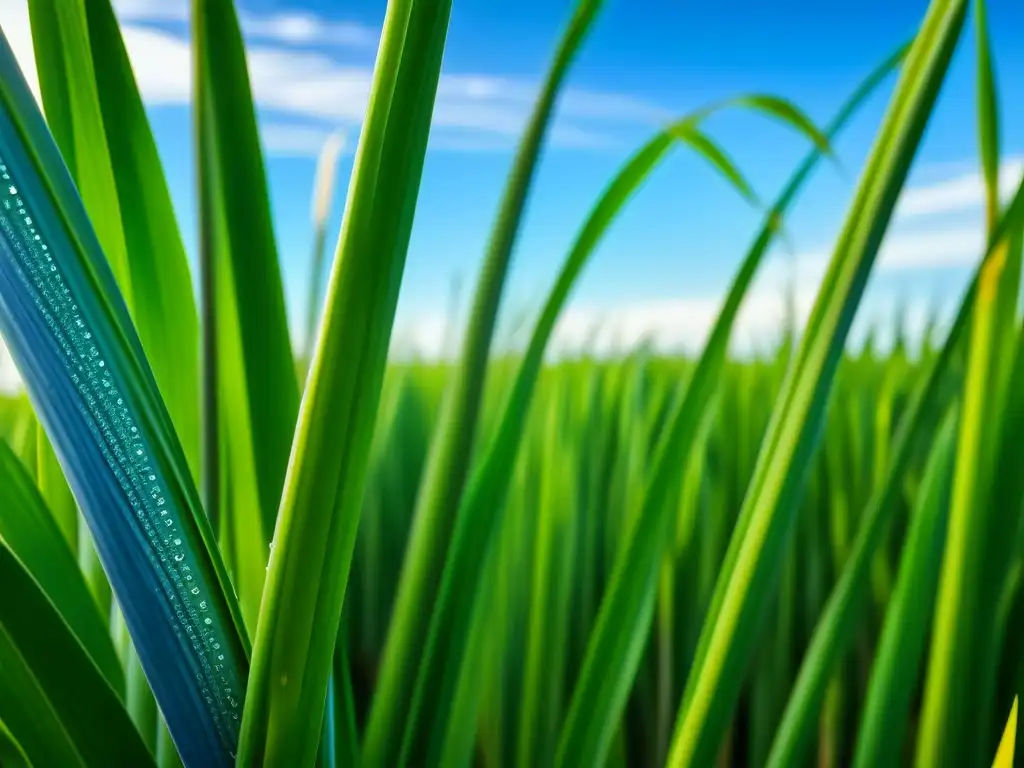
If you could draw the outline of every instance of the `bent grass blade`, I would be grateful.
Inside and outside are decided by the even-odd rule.
[[[672,768],[707,764],[713,760],[730,721],[761,626],[767,597],[779,574],[798,507],[799,495],[821,433],[825,406],[845,340],[902,187],[960,35],[966,13],[966,0],[934,0],[921,30],[910,49],[895,94],[859,186],[802,339],[784,383],[707,613],[677,722],[669,759]]]
[[[607,230],[633,194],[677,142],[687,144],[712,165],[748,199],[753,197],[748,184],[722,150],[696,127],[704,117],[725,106],[745,106],[781,120],[806,133],[821,146],[828,146],[817,130],[789,103],[771,96],[747,95],[701,110],[671,125],[640,148],[609,184],[580,231],[538,319],[494,437],[482,461],[472,475],[456,521],[456,527],[422,658],[403,745],[404,758],[426,752],[434,762],[446,749],[443,745],[445,729],[444,720],[461,685],[458,676],[468,674],[473,654],[464,650],[473,632],[472,625],[473,605],[483,592],[478,583],[489,544],[500,523],[494,508],[506,495],[545,352],[559,316],[577,280]]]

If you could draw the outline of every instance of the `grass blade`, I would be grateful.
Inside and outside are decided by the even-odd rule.
[[[216,386],[217,413],[204,413],[208,429],[215,425],[220,429],[219,446],[204,446],[206,460],[223,459],[223,465],[208,469],[222,485],[216,496],[208,495],[221,531],[228,529],[226,555],[249,628],[254,629],[265,577],[269,545],[279,507],[299,401],[298,383],[288,332],[286,312],[264,168],[241,31],[232,0],[192,0],[192,19],[197,167],[200,200],[201,262],[216,275],[213,295],[204,289],[204,310],[204,331],[216,337],[216,357],[205,356],[207,387]],[[219,510],[224,492],[230,503]]]
[[[802,340],[784,384],[718,580],[690,674],[669,757],[672,768],[706,764],[714,759],[731,717],[764,613],[765,598],[777,579],[808,466],[819,437],[826,401],[850,324],[959,37],[966,11],[963,0],[935,0],[910,50],[888,112],[862,178]]]
[[[246,643],[239,630],[237,606],[196,495],[189,468],[114,279],[76,191],[7,44],[0,37],[0,177],[5,185],[0,203],[0,326],[34,407],[51,440],[65,474],[88,524],[147,676],[184,759],[227,762],[234,749],[246,673]]]
[[[933,445],[901,559],[897,581],[887,610],[868,688],[862,709],[863,713],[853,760],[854,768],[880,768],[899,765],[915,687],[921,673],[923,652],[927,641],[927,631],[934,608],[933,587],[939,576],[948,513],[950,479],[953,467],[958,411],[954,408],[947,416]]]
[[[948,535],[938,592],[916,764],[930,765],[940,758],[973,765],[987,760],[988,734],[981,723],[987,721],[996,667],[987,658],[996,635],[998,592],[1008,566],[998,542],[1010,539],[1000,529],[992,485],[999,443],[988,435],[1004,421],[1008,381],[1011,373],[1021,271],[1021,239],[1024,234],[1024,220],[1020,219],[1024,183],[1003,218],[1013,220],[1009,228],[999,226],[998,158],[999,148],[994,75],[989,49],[984,1],[974,2],[977,36],[978,124],[983,176],[986,183],[986,222],[992,253],[982,266],[978,281],[978,299],[972,323]]]
[[[1014,762],[1018,707],[1018,699],[1015,697],[1008,719],[991,768],[1012,768]]]
[[[966,292],[940,353],[929,364],[924,377],[911,398],[892,444],[892,457],[884,480],[874,491],[862,515],[857,537],[845,562],[842,573],[818,621],[774,741],[768,763],[769,768],[791,765],[804,750],[817,719],[826,688],[853,639],[864,598],[870,583],[871,569],[888,527],[892,509],[899,497],[922,434],[932,420],[949,370],[962,353],[962,346],[975,305],[979,271]],[[982,260],[982,264],[992,256],[989,252]]]
[[[314,759],[362,502],[367,463],[397,299],[406,256],[451,7],[450,0],[390,0],[376,66],[369,111],[362,130],[338,250],[332,270],[324,316],[303,401],[262,604],[251,679],[252,697],[245,713],[240,761],[244,764],[307,764]]]

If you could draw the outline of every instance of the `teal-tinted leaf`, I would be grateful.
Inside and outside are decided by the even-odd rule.
[[[32,401],[88,524],[147,676],[185,761],[228,763],[237,738],[246,674],[246,641],[239,628],[240,615],[195,490],[190,471],[114,278],[80,199],[7,44],[0,38],[0,271],[0,327]]]

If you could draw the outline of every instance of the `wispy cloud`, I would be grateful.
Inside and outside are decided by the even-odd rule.
[[[113,0],[113,5],[117,14],[122,20],[137,21],[187,21],[189,12],[189,0]]]
[[[904,219],[960,212],[975,209],[980,209],[984,204],[986,192],[983,179],[979,171],[962,173],[953,177],[910,188],[901,196],[897,210],[897,217]],[[1017,186],[1024,171],[1024,158],[1008,158],[1001,164],[999,176],[1000,193],[1004,199],[1008,199]]]
[[[374,49],[379,41],[379,30],[358,23],[327,21],[313,14],[297,11],[280,13],[265,17],[242,15],[240,19],[245,36],[250,39],[275,41],[296,46],[339,46],[370,50]]]

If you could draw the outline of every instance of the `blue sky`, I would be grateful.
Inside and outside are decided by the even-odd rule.
[[[615,170],[662,121],[723,97],[756,90],[790,98],[823,124],[861,79],[917,27],[927,0],[723,0],[696,4],[677,0],[608,0],[571,76],[532,194],[505,304],[507,317],[532,309],[542,299],[583,217]],[[574,5],[567,0],[455,0],[443,76],[396,328],[396,342],[436,350],[453,279],[461,279],[463,307],[471,289],[516,142],[558,36]],[[288,302],[296,338],[302,337],[312,234],[308,216],[316,153],[330,131],[341,128],[347,135],[331,222],[336,233],[385,5],[384,0],[242,0],[239,4],[250,50],[250,65],[266,147],[272,202]],[[581,283],[560,331],[560,344],[579,342],[596,321],[604,324],[604,343],[629,344],[648,334],[668,345],[699,344],[760,217],[700,161],[679,149],[633,200],[599,250]],[[865,302],[861,322],[884,321],[897,300],[905,301],[917,323],[931,301],[954,301],[982,244],[973,95],[973,29],[968,27]],[[806,311],[889,96],[890,82],[836,143],[840,167],[822,166],[788,223],[793,253],[777,252],[749,301],[737,335],[765,342],[782,313],[782,285],[794,280],[798,305]],[[195,226],[189,138],[187,27],[184,0],[123,0],[116,2],[188,245],[193,250]],[[805,140],[759,116],[734,113],[713,118],[707,126],[738,163],[763,199],[771,200],[807,148]],[[1024,80],[1024,7],[1014,0],[992,0],[989,11],[1000,84]],[[1002,102],[1007,186],[1020,177],[1024,107],[1018,98]],[[24,0],[0,8],[0,23],[23,63],[31,59]]]

